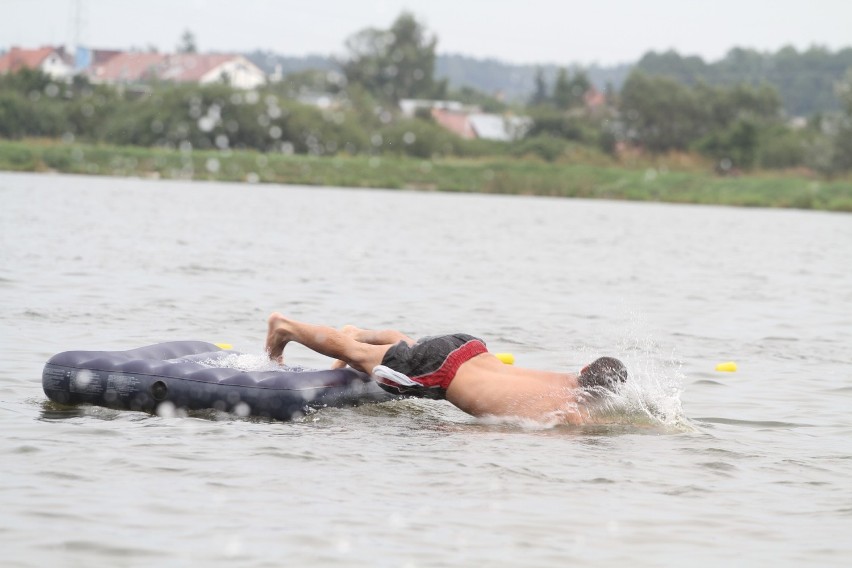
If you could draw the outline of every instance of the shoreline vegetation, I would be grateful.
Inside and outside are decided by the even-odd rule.
[[[675,156],[668,160],[663,156],[638,160],[629,165],[552,162],[526,158],[497,157],[422,159],[398,156],[315,156],[262,152],[255,150],[192,150],[72,143],[39,139],[27,139],[20,141],[0,140],[0,170],[136,177],[154,179],[177,179],[300,185],[525,195],[673,203],[806,209],[852,213],[852,179],[846,177],[829,180],[797,172],[753,172],[743,175],[719,176],[704,164],[684,164]]]
[[[595,85],[582,67],[536,68],[525,99],[505,97],[499,82],[483,88],[463,81],[454,84],[436,72],[438,38],[411,14],[403,11],[388,29],[364,28],[346,39],[347,56],[328,67],[289,73],[256,74],[250,84],[224,71],[212,82],[183,75],[180,69],[203,66],[192,32],[186,31],[175,55],[123,50],[93,68],[55,77],[26,66],[0,76],[0,169],[157,178],[530,195],[852,212],[852,86],[851,49],[798,51],[788,47],[772,55],[734,48],[723,61],[708,66],[698,58],[650,52],[616,85]]]

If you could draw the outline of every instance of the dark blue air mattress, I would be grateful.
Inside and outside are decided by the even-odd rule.
[[[246,371],[224,366],[217,366],[217,362],[237,352],[221,349],[214,344],[198,341],[178,341],[158,344],[126,351],[68,351],[53,356],[45,365],[42,378],[43,390],[52,401],[65,404],[85,403],[112,408],[156,412],[158,406],[170,402],[174,407],[191,410],[210,409],[287,420],[303,415],[308,409],[329,406],[353,406],[361,403],[390,400],[394,397],[380,388],[369,376],[351,369],[327,370],[309,370],[283,367],[279,370]]]

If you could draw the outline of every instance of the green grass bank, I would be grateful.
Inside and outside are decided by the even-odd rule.
[[[720,177],[708,172],[669,170],[665,168],[555,163],[505,158],[421,160],[394,156],[368,157],[359,156],[315,157],[299,155],[267,154],[254,151],[185,151],[168,149],[75,144],[37,140],[14,141],[0,140],[0,170],[183,179],[422,190],[529,195],[760,207],[773,207],[852,212],[852,179],[822,180],[801,175],[756,173],[747,175]]]

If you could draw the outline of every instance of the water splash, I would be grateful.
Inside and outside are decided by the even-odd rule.
[[[633,314],[621,338],[608,354],[621,359],[628,368],[630,379],[619,386],[616,392],[605,397],[593,410],[594,420],[606,423],[628,423],[637,425],[660,426],[680,431],[694,431],[695,428],[684,414],[681,399],[684,377],[682,364],[673,353],[665,353],[660,346],[646,331],[646,326],[640,317]],[[602,354],[595,354],[590,360]]]
[[[298,372],[302,372],[316,370],[296,365],[283,365],[269,359],[268,355],[225,351],[199,359],[184,358],[190,359],[204,366],[214,368],[226,368],[249,372],[277,371]]]

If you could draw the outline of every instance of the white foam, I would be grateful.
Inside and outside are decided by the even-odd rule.
[[[197,362],[208,367],[229,368],[248,372],[255,371],[304,371],[305,368],[298,366],[281,365],[264,355],[234,352],[225,352],[209,359],[199,360]]]
[[[589,362],[600,355],[609,355],[620,359],[627,367],[630,377],[627,382],[619,385],[615,393],[604,397],[592,412],[594,418],[603,422],[657,425],[682,430],[694,430],[683,411],[681,400],[684,376],[681,363],[673,353],[664,353],[658,344],[644,329],[644,325],[638,316],[633,316],[622,337],[610,351],[588,357]]]

